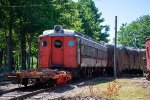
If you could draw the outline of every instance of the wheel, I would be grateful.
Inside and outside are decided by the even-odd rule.
[[[27,87],[27,84],[22,84],[26,87]]]
[[[48,81],[48,86],[49,86],[53,87],[57,85],[55,80],[51,79]]]
[[[22,81],[22,86],[23,84],[26,88],[28,84],[28,78],[23,78]]]

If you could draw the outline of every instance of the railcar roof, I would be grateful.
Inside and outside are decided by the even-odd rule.
[[[59,34],[60,33],[55,33],[54,30],[46,30],[42,33],[44,34],[39,36],[39,37],[48,36],[57,36],[55,35],[59,36],[58,35],[66,36],[64,35],[69,36],[67,35],[72,36],[73,36],[78,32],[76,32],[73,30],[63,29],[63,31]]]
[[[97,41],[89,37],[77,32],[73,30],[65,29],[63,29],[61,33],[55,33],[54,30],[46,30],[42,33],[44,34],[39,36],[39,37],[52,36],[74,36],[82,38],[86,40],[91,41],[94,43],[99,44],[101,44],[101,46],[106,46],[106,43],[102,41]]]
[[[145,42],[149,41],[150,39],[150,37],[146,38]]]

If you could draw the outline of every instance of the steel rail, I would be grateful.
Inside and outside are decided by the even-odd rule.
[[[30,90],[23,91],[22,89],[26,89],[27,87],[16,88],[14,89],[8,90],[1,92],[0,97],[0,99],[14,100],[22,100],[29,97],[34,96],[34,95],[42,93],[53,89],[56,89],[62,85],[54,87],[50,87],[39,89],[36,88],[33,90],[28,91]],[[23,92],[23,94],[19,94],[18,96],[16,95],[12,95],[14,94],[10,95],[6,95],[5,97],[5,94],[13,92],[16,92],[14,91],[19,91]],[[25,93],[25,92],[29,92],[30,93]],[[30,85],[28,88],[31,87]],[[35,90],[36,89],[38,90]]]

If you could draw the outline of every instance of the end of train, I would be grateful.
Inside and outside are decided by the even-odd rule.
[[[148,38],[145,40],[146,54],[146,69],[144,71],[144,75],[148,81],[149,79],[150,81],[150,38]]]

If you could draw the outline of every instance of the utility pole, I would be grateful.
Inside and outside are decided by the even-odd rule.
[[[116,62],[117,58],[117,48],[116,50],[117,42],[117,16],[115,16],[115,38],[114,51],[114,77],[116,80],[116,70],[117,66]]]

